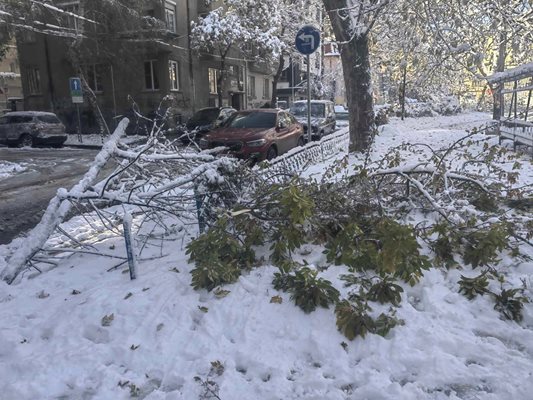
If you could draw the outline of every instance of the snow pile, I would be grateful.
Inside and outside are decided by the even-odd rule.
[[[126,267],[115,268],[126,254],[122,237],[109,238],[93,245],[110,256],[96,258],[92,255],[79,253],[61,261],[58,267],[44,274],[28,276],[16,287],[0,282],[0,382],[3,398],[10,399],[128,399],[134,396],[147,399],[313,399],[317,400],[366,399],[505,399],[530,400],[533,386],[533,306],[525,304],[523,323],[501,320],[487,296],[470,301],[457,292],[460,275],[476,275],[471,269],[429,270],[417,286],[402,285],[404,292],[396,315],[406,324],[395,328],[385,337],[370,334],[364,339],[349,341],[337,331],[332,310],[322,309],[305,315],[290,299],[288,294],[274,290],[271,283],[275,268],[268,266],[255,269],[221,291],[193,291],[185,249],[189,235],[196,235],[196,227],[185,227],[181,236],[146,246],[135,280],[130,282]],[[458,116],[397,121],[385,127],[376,139],[376,158],[401,142],[430,144],[434,147],[448,146],[464,134],[465,127],[488,123],[488,115],[478,113]],[[533,284],[533,262],[527,261],[512,265],[510,259],[503,255],[498,269],[505,269],[510,282],[519,286],[521,279]],[[327,263],[320,248],[306,244],[298,256],[313,266],[323,266]],[[331,267],[319,274],[345,295],[347,290],[338,279],[345,267]],[[522,183],[532,185],[533,165],[524,163],[521,172]],[[81,216],[69,222],[70,226],[82,230],[85,223]],[[325,169],[326,164],[312,167],[316,174]],[[473,145],[470,151],[483,151],[482,145]],[[151,261],[146,259],[162,253],[168,255]],[[283,302],[272,301],[278,295]]]
[[[23,163],[15,163],[7,161],[1,160],[0,161],[0,180],[5,179],[18,173],[23,172],[27,170],[27,166]]]

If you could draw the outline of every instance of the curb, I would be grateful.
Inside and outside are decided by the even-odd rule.
[[[99,145],[81,144],[65,144],[62,146],[66,147],[77,148],[96,149],[101,149],[103,145]]]

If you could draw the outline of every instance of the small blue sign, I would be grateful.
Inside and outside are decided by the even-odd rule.
[[[69,78],[69,84],[70,92],[73,104],[74,103],[83,103],[83,92],[82,88],[81,79],[78,77],[72,77],[74,78]]]
[[[296,35],[295,45],[297,49],[301,54],[305,55],[309,55],[313,53],[317,50],[320,45],[320,31],[315,27],[311,25],[305,25],[300,29]]]
[[[82,92],[81,79],[76,77],[74,78],[70,78],[69,80],[70,88],[71,92]]]

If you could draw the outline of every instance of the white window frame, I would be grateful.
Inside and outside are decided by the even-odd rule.
[[[155,87],[156,77],[156,72],[154,71],[157,71],[155,63],[159,60],[153,59],[149,59],[151,60],[145,60],[143,64],[144,75],[145,89],[145,90],[150,91],[155,91],[159,90],[159,87]],[[151,83],[151,87],[147,87],[146,82],[146,63],[150,63],[150,71]],[[159,78],[158,80],[157,78],[158,84],[158,86],[160,86]]]
[[[169,60],[169,76],[170,90],[173,91],[179,91],[180,89],[180,80],[179,73],[180,71],[178,62],[173,60]]]
[[[70,1],[68,2],[62,2],[57,4],[58,7],[63,10],[81,16],[79,13],[80,7],[80,1]],[[77,32],[81,32],[81,25],[79,19],[71,15],[66,14],[67,26]]]
[[[248,89],[250,99],[251,98],[256,98],[256,77],[254,76],[249,76]]]
[[[270,82],[268,78],[264,78],[263,89],[263,98],[265,99],[269,99],[270,97]]]
[[[210,94],[218,94],[217,79],[218,81],[218,70],[214,68],[208,68],[208,76],[209,88]]]
[[[174,33],[178,32],[177,31],[176,14],[177,14],[176,9],[176,5],[174,2],[166,1],[165,4],[165,22],[168,30]]]

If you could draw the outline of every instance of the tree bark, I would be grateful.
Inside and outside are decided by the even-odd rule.
[[[349,114],[350,130],[350,151],[364,151],[369,147],[374,129],[374,117],[368,41],[368,34],[352,35],[353,30],[358,28],[352,26],[352,18],[345,18],[336,11],[340,9],[350,9],[347,0],[323,0],[326,10],[330,17],[332,27],[339,46],[343,70]]]
[[[272,86],[272,91],[271,106],[276,108],[277,104],[277,85],[279,81],[281,75],[283,71],[285,61],[284,58],[283,52],[280,52],[278,67],[276,73],[273,77]]]
[[[492,88],[493,94],[493,120],[500,120],[504,110],[503,97],[501,96],[501,92],[503,89],[503,84],[498,83]],[[505,61],[507,50],[507,36],[505,31],[500,34],[500,41],[498,47],[498,55],[496,68],[496,72],[503,72],[505,69]]]

